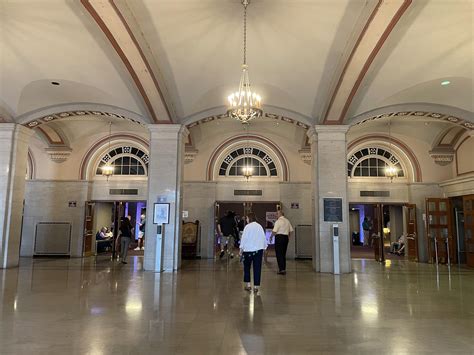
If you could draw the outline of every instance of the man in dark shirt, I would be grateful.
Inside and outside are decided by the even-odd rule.
[[[220,249],[221,247],[220,258],[224,257],[225,252],[224,249],[227,244],[227,252],[232,259],[234,256],[233,252],[234,242],[234,237],[236,226],[235,218],[235,214],[231,211],[227,211],[226,215],[220,219],[217,228],[218,228],[218,232],[220,239]]]

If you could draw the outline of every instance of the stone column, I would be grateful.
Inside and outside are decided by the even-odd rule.
[[[324,222],[323,198],[342,198],[342,212],[343,222],[339,223],[339,257],[340,273],[351,273],[350,242],[348,215],[349,208],[347,198],[347,147],[346,136],[349,126],[343,125],[317,125],[308,132],[311,141],[312,157],[312,176],[313,220],[314,237],[313,264],[315,271],[333,273],[334,267],[332,232],[332,225],[337,222]]]
[[[150,131],[150,157],[148,171],[148,190],[145,256],[144,266],[145,270],[155,271],[156,261],[162,255],[157,255],[156,246],[157,225],[153,224],[153,213],[154,203],[161,202],[170,204],[169,224],[165,225],[163,256],[163,271],[173,271],[179,268],[181,261],[181,246],[182,204],[184,153],[185,139],[189,133],[185,126],[176,124],[153,124],[148,126]]]
[[[27,165],[28,147],[28,141],[33,132],[32,130],[13,123],[1,123],[0,126],[0,268],[17,267],[19,262],[19,256],[21,233],[23,206]]]

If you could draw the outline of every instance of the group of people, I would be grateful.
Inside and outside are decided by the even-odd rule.
[[[131,215],[121,217],[119,227],[120,235],[118,236],[120,248],[120,262],[127,265],[127,259],[128,251],[134,235],[134,228],[131,222]],[[96,236],[96,240],[100,241],[97,245],[97,253],[107,251],[108,248],[112,248],[113,238],[113,232],[106,227],[102,227]],[[146,221],[146,214],[144,211],[140,218],[138,238],[138,246],[134,250],[143,250],[144,246]]]
[[[268,246],[266,235],[262,225],[258,223],[254,212],[250,212],[242,222],[241,227],[243,227],[239,245],[239,254],[244,267],[244,289],[248,291],[252,291],[250,270],[253,268],[253,291],[258,293],[261,281],[261,272],[263,255]],[[286,254],[290,236],[293,231],[293,228],[289,220],[285,217],[283,212],[280,209],[277,213],[278,218],[273,227],[272,231],[271,238],[275,238],[275,250],[278,267],[278,275],[286,275]],[[226,244],[231,257],[233,256],[232,249],[233,251],[235,231],[240,229],[236,220],[235,215],[232,211],[228,211],[224,217],[220,219],[217,228],[218,233],[221,239],[221,251],[220,256],[222,257],[225,253],[224,248]]]

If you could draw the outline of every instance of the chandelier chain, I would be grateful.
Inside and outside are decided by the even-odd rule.
[[[244,21],[243,40],[243,64],[246,65],[246,60],[247,42],[247,3],[245,2],[243,3],[244,7]]]

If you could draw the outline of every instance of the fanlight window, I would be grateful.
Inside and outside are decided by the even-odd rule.
[[[347,169],[349,177],[385,177],[385,170],[388,165],[394,166],[398,171],[398,177],[404,177],[405,175],[402,167],[398,158],[390,152],[381,148],[371,147],[362,149],[352,155],[348,160],[348,165]]]
[[[267,176],[273,177],[278,175],[276,166],[271,157],[261,149],[255,148],[239,148],[227,155],[221,165],[219,171],[219,176],[243,176],[244,168],[251,167],[252,169],[252,176],[269,177]]]
[[[114,167],[114,175],[146,176],[148,167],[149,157],[145,152],[137,148],[128,146],[113,148],[111,151],[104,155],[100,162],[96,171],[96,175],[102,175],[102,168],[107,162]]]

